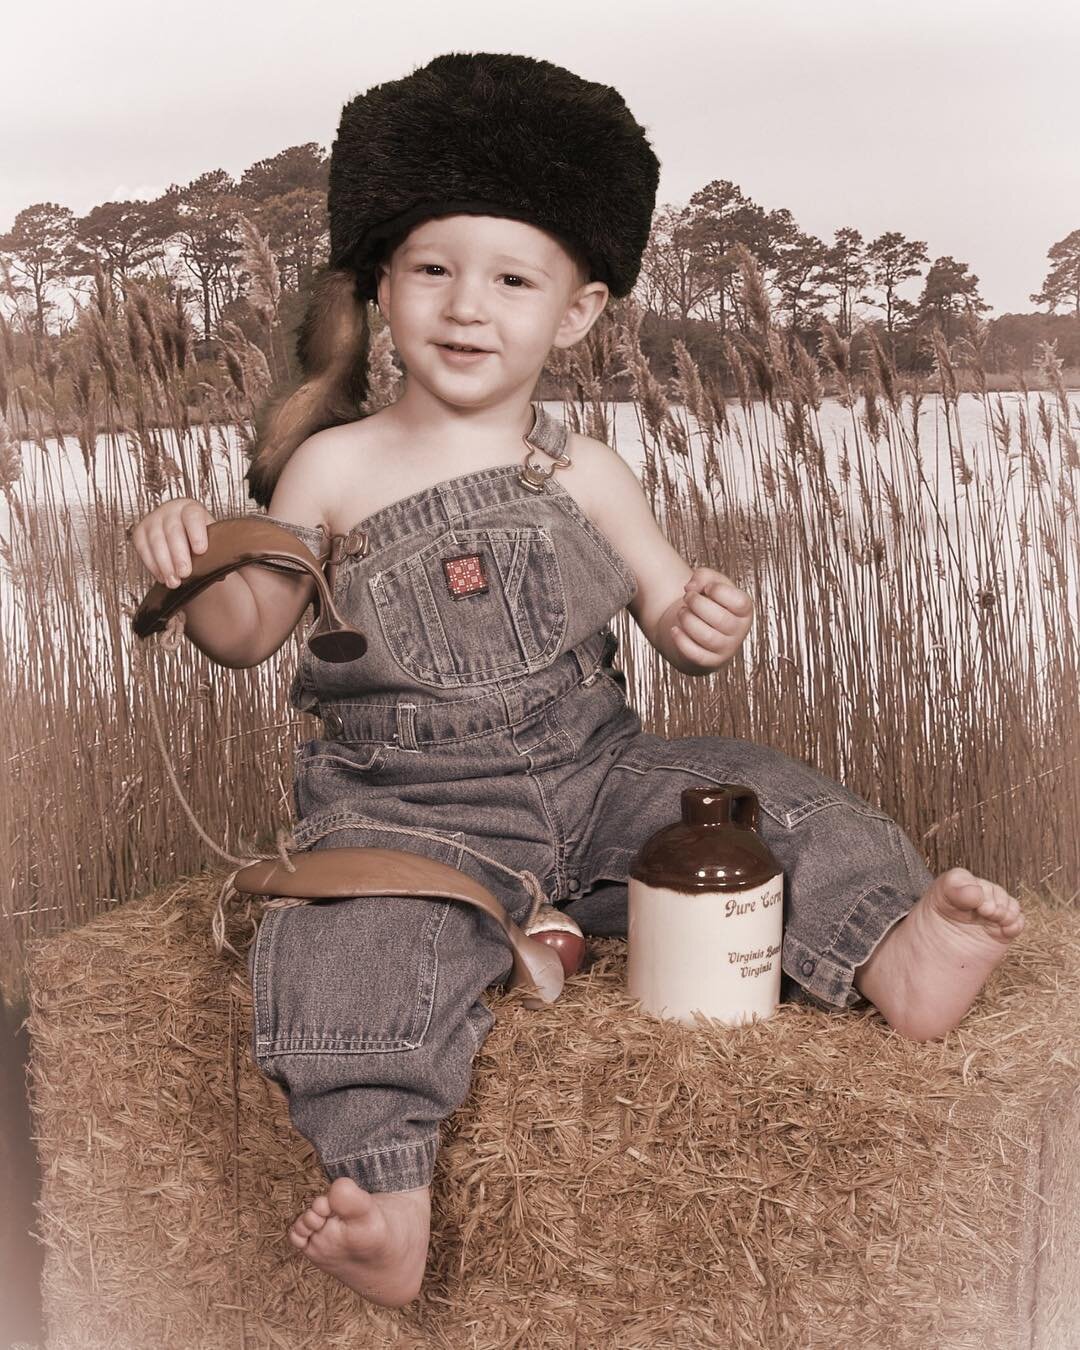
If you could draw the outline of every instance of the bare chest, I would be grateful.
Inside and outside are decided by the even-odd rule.
[[[524,470],[527,458],[544,473],[553,467],[554,461],[538,450],[475,462],[465,465],[419,459],[409,461],[370,445],[364,448],[362,472],[358,471],[354,462],[327,494],[326,523],[331,533],[345,533],[385,508],[418,495],[438,483],[491,469],[513,466]],[[595,524],[588,471],[579,464],[574,442],[579,439],[572,434],[566,448],[571,465],[553,468],[560,484],[575,501],[584,514]]]

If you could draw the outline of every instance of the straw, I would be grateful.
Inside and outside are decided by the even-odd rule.
[[[589,938],[593,961],[546,1010],[525,1009],[517,991],[487,991],[497,1022],[477,1055],[469,1098],[444,1125],[433,1187],[432,1244],[422,1296],[402,1310],[371,1306],[307,1261],[286,1240],[288,1223],[327,1183],[311,1145],[292,1128],[284,1093],[252,1063],[249,977],[244,961],[213,953],[208,926],[222,877],[208,873],[170,886],[31,949],[32,1098],[45,1183],[42,1201],[48,1350],[139,1347],[533,1347],[884,1347],[911,1350],[1077,1345],[1078,1312],[1080,923],[1073,908],[1027,899],[1028,926],[959,1029],[940,1043],[906,1042],[869,1007],[837,1015],[788,1003],[769,1021],[740,1029],[688,1028],[643,1014],[625,992],[625,940]],[[228,912],[229,938],[243,956],[253,930],[250,915]]]

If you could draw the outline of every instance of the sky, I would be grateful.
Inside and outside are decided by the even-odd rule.
[[[591,80],[616,86],[645,130],[662,165],[657,204],[681,205],[713,179],[730,179],[765,210],[787,207],[801,229],[831,243],[838,227],[855,227],[868,242],[888,229],[925,242],[929,257],[952,256],[976,274],[989,316],[1035,310],[1028,297],[1043,287],[1049,246],[1080,226],[1080,78],[1080,5],[1057,0],[752,0],[547,0],[530,6],[491,0],[318,1],[307,19],[295,0],[192,0],[168,9],[149,0],[9,0],[0,26],[4,55],[0,60],[0,232],[29,204],[52,200],[81,214],[103,201],[150,195],[219,167],[237,176],[253,162],[310,140],[330,150],[343,103],[372,85],[400,77],[444,51],[513,51],[554,61]]]

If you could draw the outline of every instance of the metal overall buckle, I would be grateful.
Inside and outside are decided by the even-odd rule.
[[[534,465],[531,461],[531,449],[519,474],[519,482],[528,489],[536,493],[544,492],[547,481],[553,474],[557,468],[570,466],[571,462],[570,458],[564,453],[555,458],[551,466],[545,469],[542,465]]]

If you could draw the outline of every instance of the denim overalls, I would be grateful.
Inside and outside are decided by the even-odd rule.
[[[532,898],[509,870],[534,872],[549,901],[573,916],[587,934],[626,936],[628,868],[648,836],[678,818],[682,788],[729,781],[750,786],[760,799],[760,832],[785,871],[784,995],[843,1008],[859,1001],[851,977],[889,928],[907,912],[932,879],[923,860],[896,824],[841,785],[773,748],[711,735],[668,740],[645,732],[625,698],[626,678],[612,666],[618,641],[607,625],[637,591],[632,571],[559,482],[560,467],[537,494],[519,481],[520,463],[452,477],[383,508],[356,525],[330,555],[334,603],[369,640],[364,657],[342,665],[322,662],[303,646],[290,703],[321,717],[325,737],[300,744],[295,765],[296,849],[369,846],[420,852],[461,869],[489,887],[519,924],[528,916]],[[511,950],[486,914],[458,902],[389,895],[266,910],[249,956],[254,998],[253,1054],[262,1072],[286,1087],[293,1124],[315,1147],[329,1178],[349,1176],[368,1191],[399,1191],[431,1184],[441,1123],[467,1096],[473,1059],[495,1019],[480,995],[511,972]],[[557,458],[567,442],[567,427],[537,404],[529,445]],[[327,553],[325,534],[281,520],[319,556]],[[413,837],[385,826],[415,827],[434,837]],[[463,845],[496,859],[501,868],[476,858]]]

